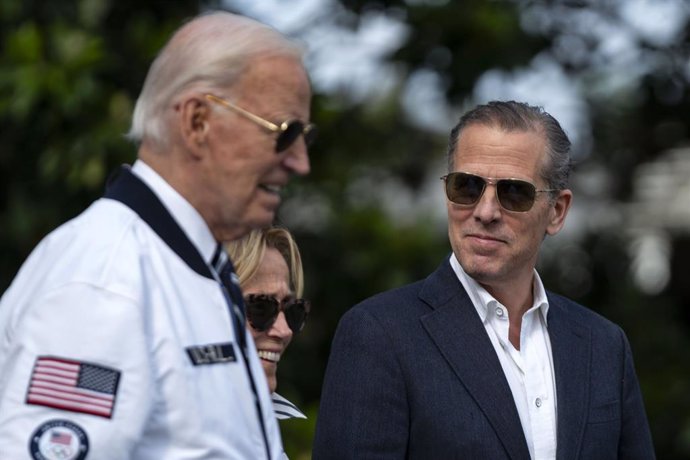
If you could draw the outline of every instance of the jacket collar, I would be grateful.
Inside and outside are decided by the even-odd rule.
[[[586,413],[589,399],[592,344],[590,328],[582,322],[568,305],[568,301],[563,298],[547,292],[551,309],[549,313],[549,334],[551,342],[557,395],[557,418],[558,422],[557,437],[557,458],[575,458],[578,454],[586,422]]]
[[[201,252],[197,241],[190,240],[190,234],[181,226],[179,221],[172,215],[161,199],[146,182],[132,172],[131,168],[125,165],[120,168],[109,178],[104,198],[119,201],[133,210],[190,268],[200,275],[210,279],[215,279],[208,263]],[[215,249],[215,243],[211,249]]]
[[[489,338],[472,302],[446,259],[424,282],[418,297],[432,308],[431,312],[421,317],[423,326],[462,383],[475,400],[493,427],[508,454],[515,459],[529,459],[529,453],[517,410],[507,381]],[[590,381],[591,330],[575,314],[566,299],[545,291],[549,302],[548,327],[552,350],[557,396],[557,458],[566,458],[566,453],[579,452],[579,442],[585,427],[587,402],[589,398],[589,385],[583,384]]]
[[[478,404],[511,458],[518,459],[529,459],[529,452],[513,397],[500,363],[476,310],[446,259],[437,270],[426,279],[419,293],[420,299],[432,307],[433,311],[421,318],[423,326],[459,379]]]

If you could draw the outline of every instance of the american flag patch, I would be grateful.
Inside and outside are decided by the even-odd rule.
[[[72,438],[71,434],[54,431],[52,431],[50,437],[50,442],[54,443],[67,445],[71,445]]]
[[[101,366],[56,357],[40,356],[37,360],[32,373],[27,396],[27,403],[46,406],[70,411],[85,413],[108,418],[112,416],[120,375],[119,371]]]

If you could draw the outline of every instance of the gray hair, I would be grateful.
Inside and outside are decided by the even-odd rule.
[[[470,125],[476,124],[493,127],[497,127],[508,132],[517,131],[535,131],[544,135],[547,145],[547,153],[549,160],[540,173],[549,188],[560,190],[568,188],[569,175],[572,168],[570,153],[571,143],[558,121],[541,107],[514,101],[493,101],[484,105],[480,105],[464,114],[450,133],[447,155],[448,169],[452,173],[454,166],[454,155],[462,130]]]
[[[200,15],[177,30],[151,65],[133,114],[131,127],[126,137],[138,144],[145,140],[161,149],[166,147],[169,134],[166,122],[166,112],[175,95],[190,88],[196,87],[205,92],[231,87],[237,81],[248,64],[253,58],[266,55],[293,56],[300,60],[303,55],[303,48],[274,29],[251,19],[226,12],[217,11]]]

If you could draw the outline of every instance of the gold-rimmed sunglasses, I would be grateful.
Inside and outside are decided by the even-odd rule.
[[[268,130],[274,133],[279,133],[276,139],[275,150],[277,154],[287,149],[297,140],[300,135],[304,135],[305,145],[310,146],[316,138],[317,131],[315,124],[306,124],[299,120],[294,119],[285,121],[279,124],[276,124],[254,114],[223,98],[210,94],[205,94],[205,98],[211,101],[219,104],[241,115]]]
[[[535,185],[524,180],[509,178],[503,179],[487,178],[464,172],[453,172],[440,178],[445,182],[446,195],[450,202],[463,206],[474,206],[479,201],[488,185],[494,185],[496,196],[501,207],[509,212],[528,212],[534,204],[538,193],[549,193],[559,191],[555,189],[537,189]]]

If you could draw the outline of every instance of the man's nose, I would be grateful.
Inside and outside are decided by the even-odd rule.
[[[475,205],[473,214],[476,219],[485,222],[490,222],[500,218],[501,212],[501,206],[496,193],[496,186],[491,184],[487,184],[481,197]]]
[[[307,175],[310,171],[310,162],[307,148],[304,139],[298,139],[287,151],[282,153],[285,156],[283,160],[283,165],[293,173],[302,176]]]

